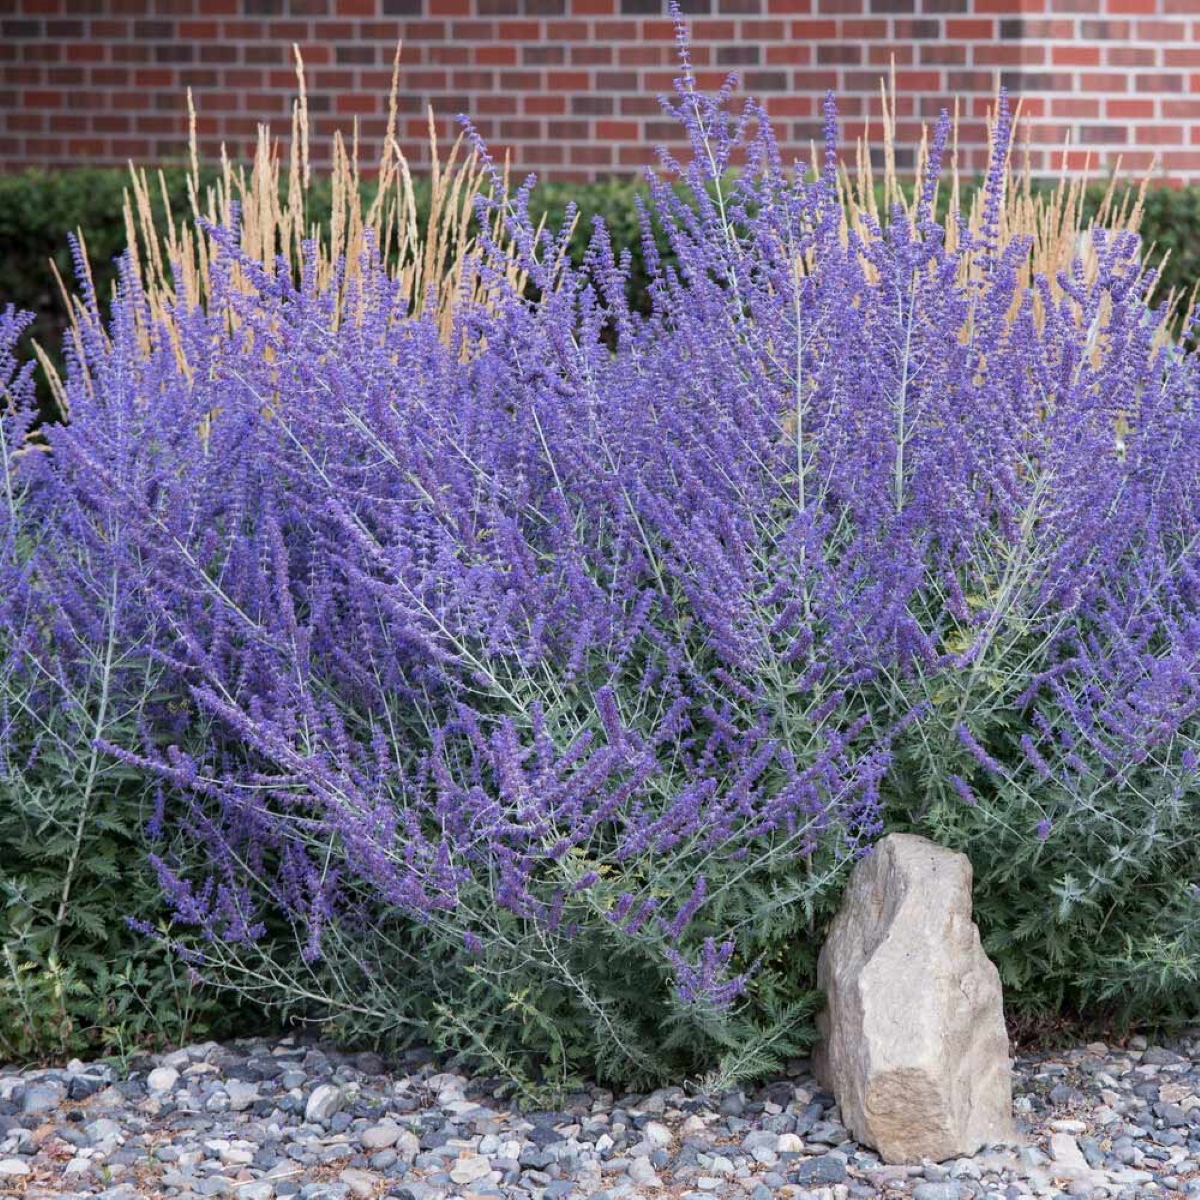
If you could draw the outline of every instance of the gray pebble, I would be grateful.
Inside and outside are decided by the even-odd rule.
[[[914,1187],[912,1194],[913,1200],[960,1200],[962,1193],[960,1185],[954,1182],[924,1182]]]
[[[827,1154],[799,1163],[793,1174],[794,1181],[802,1186],[838,1184],[842,1183],[847,1179],[846,1162],[840,1155]]]
[[[62,1085],[54,1081],[30,1083],[26,1088],[21,1103],[22,1112],[27,1115],[44,1113],[56,1109],[65,1096],[65,1090]]]
[[[463,1158],[486,1168],[467,1190],[497,1200],[652,1200],[659,1191],[688,1200],[768,1200],[792,1187],[800,1200],[869,1200],[883,1189],[919,1200],[1026,1200],[1089,1194],[1090,1181],[1049,1183],[1053,1173],[1044,1152],[1054,1122],[1066,1121],[1089,1168],[1115,1174],[1108,1200],[1174,1195],[1200,1200],[1200,1052],[1194,1038],[1181,1051],[1174,1040],[1141,1061],[1127,1050],[1081,1049],[1018,1055],[1014,1078],[1015,1109],[1027,1140],[1021,1148],[909,1170],[883,1167],[877,1154],[852,1142],[832,1096],[820,1091],[803,1061],[781,1079],[708,1099],[671,1088],[620,1098],[599,1088],[563,1098],[557,1111],[521,1112],[494,1090],[431,1063],[427,1054],[404,1055],[390,1076],[376,1059],[286,1040],[207,1044],[156,1057],[139,1055],[128,1079],[114,1083],[107,1067],[75,1063],[60,1072],[0,1070],[0,1190],[26,1191],[32,1178],[57,1180],[55,1195],[135,1200],[146,1191],[130,1172],[145,1165],[147,1185],[188,1200],[234,1194],[242,1200],[356,1200],[369,1186],[399,1200],[450,1200],[464,1191],[450,1176]],[[95,1151],[66,1176],[63,1147]],[[53,1138],[34,1140],[33,1131],[55,1109]]]
[[[329,1084],[321,1084],[309,1094],[305,1108],[305,1119],[311,1123],[324,1123],[341,1110],[345,1103],[345,1094],[340,1087]]]

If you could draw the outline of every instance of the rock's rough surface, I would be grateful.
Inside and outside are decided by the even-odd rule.
[[[162,1066],[151,1071],[148,1076],[147,1083],[150,1091],[158,1093],[170,1092],[178,1083],[180,1076],[179,1071],[169,1066]]]
[[[884,838],[855,869],[819,960],[818,978],[828,1003],[819,1021],[821,1041],[815,1061],[818,1078],[836,1095],[845,1125],[859,1141],[875,1147],[887,1163],[937,1161],[975,1153],[981,1146],[1013,1140],[1011,1069],[998,972],[984,953],[971,914],[972,867],[965,856],[913,835],[893,834]]]
[[[306,1103],[305,1117],[308,1122],[323,1123],[342,1110],[345,1103],[345,1095],[341,1088],[334,1085],[322,1084],[313,1090]]]

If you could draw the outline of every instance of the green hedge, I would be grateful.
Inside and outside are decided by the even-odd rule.
[[[48,264],[53,260],[65,279],[74,276],[66,233],[80,227],[84,232],[91,263],[101,295],[105,295],[115,273],[113,261],[124,246],[122,194],[128,180],[127,172],[119,169],[85,168],[55,172],[32,170],[0,176],[0,305],[12,303],[37,315],[32,335],[57,357],[67,316]],[[575,234],[575,251],[581,254],[597,214],[606,220],[616,245],[634,248],[633,287],[639,289],[645,277],[637,251],[638,227],[634,199],[645,187],[636,182],[610,181],[588,185],[551,183],[539,186],[536,196],[552,227],[560,219],[572,199],[581,211]],[[1170,254],[1163,283],[1189,291],[1200,276],[1200,188],[1180,189],[1157,188],[1147,195],[1143,232],[1148,242]],[[166,171],[169,193],[178,217],[187,215],[183,170],[174,167]],[[319,217],[328,203],[318,190],[313,199],[314,216]],[[1088,196],[1093,210],[1103,191],[1097,187]],[[155,187],[155,204],[162,207]]]

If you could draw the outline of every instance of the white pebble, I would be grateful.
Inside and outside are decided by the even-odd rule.
[[[171,1091],[179,1080],[179,1072],[174,1067],[162,1066],[151,1071],[147,1077],[147,1086],[152,1093],[163,1093]]]

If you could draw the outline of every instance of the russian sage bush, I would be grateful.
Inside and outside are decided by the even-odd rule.
[[[765,1071],[808,1038],[815,952],[844,870],[885,827],[921,828],[973,855],[981,920],[1014,995],[1033,1004],[1145,999],[1182,1012],[1200,963],[1196,919],[1197,372],[1148,296],[1136,235],[1092,229],[1061,273],[1036,275],[1031,240],[1009,230],[1004,111],[977,219],[935,216],[949,122],[940,121],[914,204],[847,221],[830,105],[825,158],[814,173],[782,164],[764,111],[699,94],[686,71],[669,106],[692,138],[690,162],[665,161],[642,218],[652,306],[644,315],[627,303],[628,259],[598,222],[582,266],[529,217],[530,186],[480,201],[480,234],[449,324],[411,308],[369,240],[334,289],[316,268],[273,272],[240,248],[237,224],[215,229],[208,301],[158,325],[129,261],[107,330],[94,310],[65,383],[71,418],[20,471],[43,542],[38,585],[88,604],[91,547],[116,571],[122,667],[154,678],[134,736],[104,729],[92,741],[105,758],[154,782],[157,870],[189,962],[268,1004],[337,1017],[356,1035],[432,1037],[513,1078],[563,1084],[583,1071],[638,1085],[691,1072],[716,1083]],[[658,261],[655,235],[669,239],[673,265]]]

